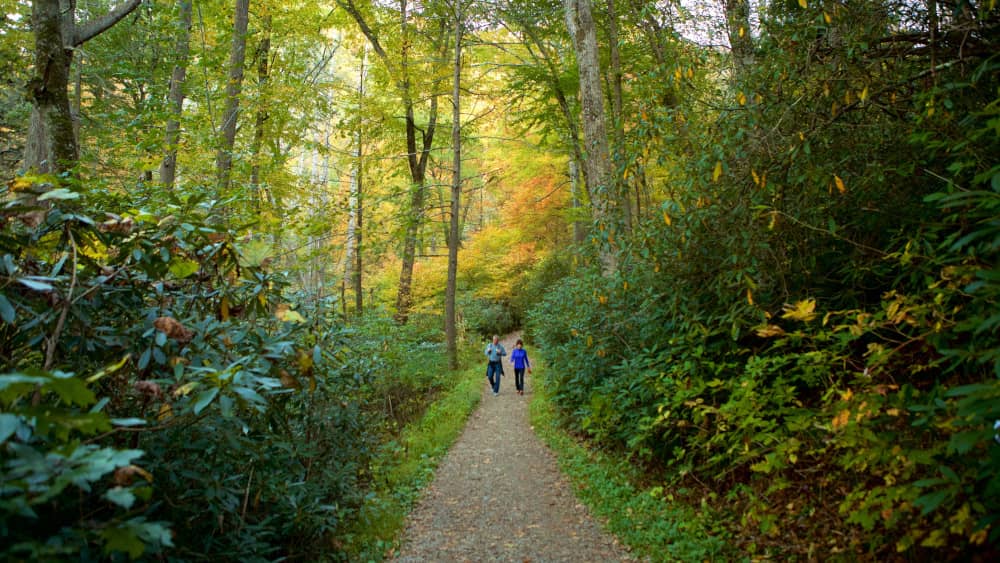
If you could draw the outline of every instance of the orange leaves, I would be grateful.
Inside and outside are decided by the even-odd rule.
[[[158,330],[166,334],[168,338],[174,339],[180,343],[187,343],[193,338],[194,332],[186,328],[177,320],[170,317],[159,317],[153,322],[153,326]]]

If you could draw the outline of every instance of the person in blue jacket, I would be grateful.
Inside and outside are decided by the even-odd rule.
[[[526,368],[531,373],[531,368],[527,353],[523,348],[523,341],[518,339],[512,352],[510,358],[514,368],[516,389],[519,395],[524,395],[524,376]]]
[[[502,364],[501,366],[502,357],[507,355],[503,345],[499,343],[499,337],[494,335],[491,343],[486,346],[485,353],[488,359],[487,372],[487,378],[492,388],[494,397],[499,394],[500,381],[502,373]]]

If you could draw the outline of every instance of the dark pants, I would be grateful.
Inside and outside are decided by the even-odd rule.
[[[487,377],[494,393],[499,393],[500,381],[502,373],[501,361],[491,362],[488,362],[487,371]]]
[[[525,368],[514,368],[515,376],[515,380],[516,388],[519,392],[524,390],[524,380]]]

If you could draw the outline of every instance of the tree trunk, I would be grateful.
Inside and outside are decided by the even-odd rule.
[[[610,71],[612,119],[614,146],[612,156],[612,162],[621,161],[624,153],[624,145],[625,141],[624,128],[623,99],[623,75],[620,54],[618,46],[619,39],[618,30],[619,23],[615,4],[616,0],[607,0],[608,16],[608,26],[610,57]],[[621,190],[621,207],[624,213],[625,229],[630,231],[632,223],[632,209],[627,190]]]
[[[616,187],[612,178],[601,86],[599,58],[594,21],[592,15],[591,0],[563,0],[567,25],[574,44],[579,75],[585,149],[584,165],[588,181],[592,183],[589,190],[594,218],[600,229],[608,231],[608,241],[600,243],[599,254],[603,273],[607,276],[617,270],[617,260],[613,247],[613,239],[618,221]]]
[[[358,96],[358,122],[354,134],[355,151],[350,181],[348,209],[349,213],[345,251],[345,262],[344,285],[350,279],[355,295],[356,316],[360,316],[362,312],[363,298],[361,285],[362,265],[360,245],[361,233],[361,199],[363,164],[362,127],[363,120],[364,100],[366,49],[363,48],[359,73]]]
[[[453,371],[459,368],[457,345],[456,304],[458,253],[460,242],[459,219],[462,184],[461,153],[461,120],[460,105],[462,34],[462,14],[460,0],[455,0],[455,54],[453,74],[453,111],[452,115],[453,175],[451,192],[448,251],[447,283],[445,297],[445,327],[449,365]]]
[[[24,161],[25,169],[43,173],[59,173],[72,169],[78,161],[78,150],[68,92],[69,75],[72,59],[72,50],[66,47],[71,43],[64,36],[64,24],[59,0],[37,0],[32,3],[32,26],[35,37],[35,75],[28,84],[28,96],[33,104]]]
[[[262,22],[262,35],[260,44],[257,51],[257,66],[258,100],[255,120],[254,135],[251,150],[251,157],[252,161],[250,179],[251,192],[258,210],[261,209],[266,198],[261,187],[260,174],[260,167],[261,151],[264,139],[266,122],[268,118],[267,101],[264,95],[269,77],[269,63],[271,40],[272,15],[266,14]]]
[[[190,50],[190,36],[192,24],[192,0],[180,0],[178,3],[180,20],[175,55],[177,59],[173,68],[170,82],[168,98],[171,115],[167,122],[165,130],[165,145],[166,153],[160,167],[159,173],[161,184],[167,187],[173,187],[176,177],[177,154],[180,137],[180,123],[185,95],[184,87]]]
[[[244,69],[249,10],[249,0],[235,0],[234,11],[234,24],[228,78],[226,90],[226,106],[223,115],[222,128],[221,132],[222,136],[217,156],[218,193],[220,198],[226,197],[230,188],[233,157],[233,152],[237,128],[242,81],[244,76]]]
[[[580,196],[581,192],[579,167],[578,162],[575,158],[570,158],[568,164],[572,198],[572,205],[574,209],[580,208],[582,204]],[[574,219],[573,224],[573,242],[581,246],[585,241],[587,232],[584,224],[578,219]]]
[[[72,170],[77,164],[79,153],[68,89],[73,50],[114,25],[137,7],[142,0],[129,0],[106,14],[78,26],[75,21],[76,11],[76,0],[37,0],[32,3],[32,27],[35,37],[35,75],[27,84],[27,97],[33,102],[24,159],[24,169],[45,173],[58,173]]]
[[[734,78],[736,82],[742,82],[745,72],[753,63],[753,47],[751,37],[749,20],[750,8],[748,0],[725,0],[724,4],[727,26],[727,31],[730,44],[734,71]]]

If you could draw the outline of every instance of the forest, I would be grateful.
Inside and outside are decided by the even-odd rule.
[[[986,0],[2,0],[0,44],[0,558],[11,561],[104,560],[381,561],[391,552],[407,512],[479,399],[486,339],[518,330],[544,360],[541,401],[561,438],[584,452],[584,467],[618,463],[628,487],[591,482],[587,495],[621,518],[619,535],[636,554],[652,561],[789,560],[990,561],[1000,554],[1000,2]]]

